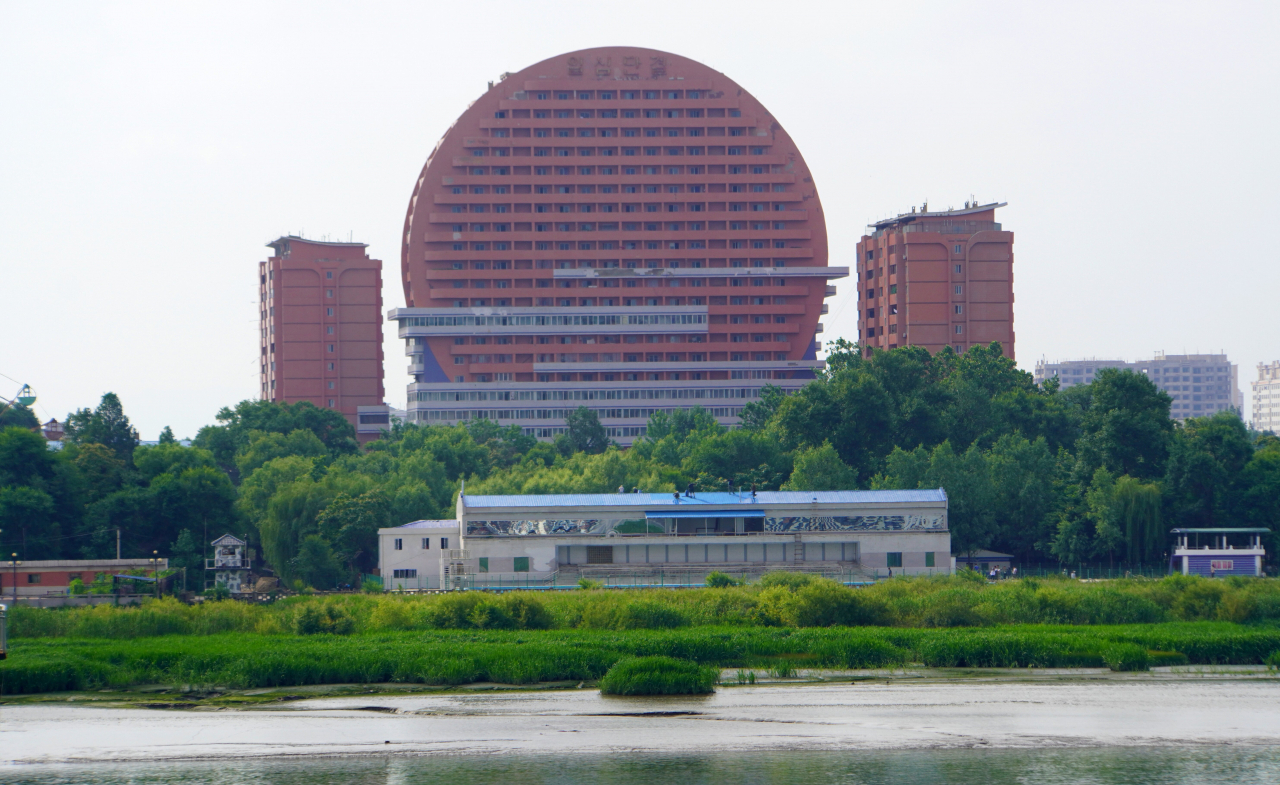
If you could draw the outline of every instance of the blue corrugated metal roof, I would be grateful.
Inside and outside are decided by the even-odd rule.
[[[408,523],[394,528],[428,528],[432,529],[453,528],[457,528],[459,522],[455,519],[445,519],[441,520],[420,520]]]
[[[944,489],[934,489],[893,490],[799,491],[761,491],[754,500],[749,493],[699,492],[693,497],[680,496],[678,500],[670,493],[561,494],[465,496],[465,506],[471,509],[491,507],[523,507],[534,508],[582,506],[587,507],[616,506],[680,506],[713,505],[718,507],[735,506],[821,503],[826,504],[911,503],[946,501]]]

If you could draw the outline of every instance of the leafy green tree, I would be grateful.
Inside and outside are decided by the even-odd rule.
[[[40,434],[23,427],[11,426],[0,430],[0,528],[4,529],[5,552],[21,552],[26,559],[57,559],[72,541],[61,538],[73,530],[83,512],[84,483],[74,463],[62,452],[51,451]]]
[[[856,474],[853,469],[843,462],[827,440],[820,447],[796,451],[794,459],[794,468],[789,480],[781,486],[781,490],[814,491],[848,490],[856,488]]]
[[[1082,434],[1076,446],[1080,478],[1092,477],[1098,467],[1105,468],[1114,475],[1126,474],[1147,481],[1163,476],[1174,426],[1169,417],[1171,398],[1152,383],[1146,376],[1127,370],[1108,368],[1100,370],[1092,384],[1074,388],[1063,394],[1082,409]]]
[[[60,530],[53,518],[54,502],[51,496],[43,490],[28,486],[0,487],[0,520],[11,534],[9,541],[15,545],[21,559],[46,558],[57,554],[57,541]]]
[[[69,414],[65,428],[65,440],[74,444],[98,443],[108,447],[122,460],[129,461],[139,442],[137,431],[130,423],[117,394],[110,392],[104,394],[98,407],[92,411],[86,408]]]
[[[386,494],[379,488],[354,497],[342,492],[317,516],[318,532],[332,548],[338,560],[345,563],[350,573],[356,576],[377,566],[377,531],[390,525],[389,517],[390,505]]]
[[[580,406],[566,417],[567,432],[567,438],[572,447],[574,452],[585,452],[589,454],[600,454],[609,446],[609,440],[605,429],[594,411],[584,406]]]
[[[761,388],[758,400],[751,402],[744,406],[740,415],[741,427],[748,430],[761,430],[765,428],[787,395],[781,388],[771,384],[766,384]]]
[[[30,409],[18,403],[10,404],[0,401],[0,429],[11,427],[20,427],[26,429],[38,429],[40,425],[39,420]]]
[[[177,441],[170,426],[166,425],[159,435],[159,444],[176,444]]]
[[[319,535],[313,534],[305,537],[299,546],[297,555],[291,559],[289,565],[291,574],[313,588],[324,590],[335,588],[343,574],[342,568],[331,547]]]
[[[1168,493],[1169,512],[1180,527],[1228,527],[1239,513],[1241,495],[1245,492],[1241,482],[1243,472],[1253,456],[1252,442],[1240,418],[1231,412],[1221,412],[1211,417],[1190,419],[1174,434],[1164,480]]]
[[[129,464],[120,458],[105,445],[92,443],[68,447],[65,451],[78,470],[86,491],[85,504],[92,503],[122,488],[130,478]]]
[[[692,450],[683,467],[687,475],[697,479],[697,485],[704,490],[724,490],[728,487],[756,487],[761,490],[777,490],[792,473],[792,457],[780,447],[775,439],[763,432],[738,429],[705,438]]]
[[[198,543],[190,529],[184,529],[179,532],[178,538],[169,547],[169,562],[172,569],[186,569],[187,587],[196,587],[201,585],[204,578],[204,564],[206,544]]]
[[[968,553],[993,546],[999,528],[993,491],[985,455],[974,445],[965,452],[957,455],[949,441],[945,441],[930,452],[919,446],[911,452],[896,448],[886,461],[886,472],[872,483],[875,488],[944,488],[948,499],[948,520],[953,552]]]
[[[232,408],[224,408],[215,416],[220,425],[206,426],[199,431],[192,445],[210,450],[219,464],[229,468],[233,467],[236,454],[249,442],[253,431],[287,434],[299,429],[310,430],[333,455],[355,454],[358,450],[354,428],[341,413],[331,409],[323,409],[305,401],[292,404],[257,400],[244,400]]]
[[[767,431],[786,450],[817,447],[829,440],[844,462],[856,471],[860,482],[868,480],[880,466],[884,456],[893,449],[893,404],[889,393],[864,362],[836,373],[829,382],[810,384],[781,403]]]
[[[258,431],[250,431],[247,443],[238,450],[235,457],[235,463],[241,478],[247,478],[258,468],[267,462],[276,458],[288,456],[299,456],[319,458],[328,454],[327,448],[311,430],[303,429],[296,429],[287,434]]]

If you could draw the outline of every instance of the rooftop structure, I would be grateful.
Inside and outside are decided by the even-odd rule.
[[[933,353],[947,346],[962,352],[972,345],[999,342],[1005,356],[1014,358],[1013,300],[1013,235],[995,221],[995,211],[1008,203],[966,204],[964,208],[930,212],[927,206],[872,224],[857,245],[857,262],[860,342],[866,351],[921,345]]]
[[[286,235],[267,244],[275,254],[259,266],[260,308],[260,394],[263,400],[292,403],[308,401],[319,407],[337,410],[356,426],[358,407],[384,403],[382,331],[381,261],[367,256],[365,243],[325,242]]]
[[[1255,430],[1280,435],[1280,360],[1267,364],[1258,363],[1258,379],[1252,383],[1253,400],[1252,415],[1252,426]]]
[[[1170,415],[1175,420],[1213,415],[1218,412],[1233,409],[1238,412],[1243,411],[1243,395],[1238,386],[1238,366],[1231,364],[1225,354],[1168,355],[1158,351],[1152,359],[1132,362],[1121,360],[1073,360],[1052,363],[1037,361],[1034,373],[1035,383],[1041,384],[1053,377],[1059,378],[1060,389],[1092,383],[1098,372],[1105,368],[1128,369],[1147,376],[1160,389],[1168,393],[1173,400]]]
[[[595,409],[610,436],[625,445],[641,434],[652,413],[702,404],[723,424],[736,424],[741,410],[767,384],[795,390],[814,376],[823,300],[836,292],[827,280],[846,276],[847,269],[827,267],[826,225],[813,178],[790,135],[759,101],[728,77],[688,58],[648,49],[609,47],[565,53],[503,77],[469,107],[440,140],[415,184],[403,231],[402,270],[406,307],[391,310],[409,355],[408,419],[418,423],[448,423],[484,417],[546,439],[564,431],[566,414],[582,404]]]
[[[456,520],[424,521],[380,530],[380,565],[387,589],[571,585],[581,577],[622,573],[655,584],[667,573],[686,573],[698,584],[712,570],[759,572],[772,569],[826,570],[870,578],[891,572],[913,574],[945,573],[950,571],[950,539],[947,527],[947,497],[941,489],[893,491],[640,493],[459,497]]]

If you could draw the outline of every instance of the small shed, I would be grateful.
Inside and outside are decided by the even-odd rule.
[[[1008,570],[1012,567],[1013,555],[984,549],[980,549],[971,552],[967,552],[953,556],[954,563],[957,570],[966,568],[976,570],[986,574],[992,569]]]
[[[1265,551],[1261,543],[1262,535],[1272,533],[1268,528],[1175,528],[1170,531],[1178,539],[1170,564],[1171,571],[1204,577],[1249,576],[1262,576]]]

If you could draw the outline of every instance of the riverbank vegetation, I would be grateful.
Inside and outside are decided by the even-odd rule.
[[[7,694],[114,688],[151,684],[241,688],[383,682],[452,685],[491,681],[512,684],[597,680],[627,657],[672,657],[705,667],[758,669],[791,674],[798,668],[881,668],[916,663],[931,667],[1108,667],[1114,670],[1143,670],[1155,665],[1280,663],[1280,580],[1174,578],[1086,583],[1064,579],[1021,579],[989,584],[970,574],[951,577],[900,578],[857,589],[797,573],[770,573],[754,584],[693,590],[586,590],[542,592],[300,596],[260,605],[227,600],[190,606],[167,598],[134,607],[12,608],[10,658],[0,663],[0,691]],[[635,675],[618,683],[661,682],[666,677]],[[689,673],[672,682],[688,683]]]
[[[792,627],[870,626],[908,628],[984,627],[1017,624],[1115,625],[1194,621],[1225,621],[1250,624],[1280,622],[1280,580],[1237,578],[1214,580],[1185,576],[1089,582],[1059,578],[1007,580],[990,584],[969,571],[956,576],[902,577],[855,589],[806,574],[774,572],[749,585],[702,589],[592,590],[492,593],[470,592],[417,595],[357,594],[293,597],[262,605],[223,600],[190,605],[168,598],[134,607],[111,606],[47,609],[18,606],[10,610],[11,637],[16,640],[39,638],[131,638],[247,632],[267,635],[356,634],[420,630],[633,630],[715,626],[738,627]]]
[[[0,694],[22,694],[74,690],[118,689],[145,684],[204,689],[238,689],[350,683],[394,683],[458,685],[480,682],[515,684],[564,681],[591,682],[602,678],[616,663],[631,657],[671,657],[717,668],[753,668],[792,675],[799,668],[857,669],[890,667],[916,663],[929,667],[1084,667],[1143,670],[1152,665],[1203,664],[1208,665],[1261,664],[1280,649],[1280,629],[1251,627],[1224,622],[1091,626],[1025,625],[954,629],[697,627],[659,630],[431,630],[338,635],[285,636],[244,633],[128,639],[41,639],[15,641],[8,659],[0,663]]]
[[[739,487],[806,490],[941,487],[948,493],[953,551],[994,548],[1026,562],[1162,564],[1171,527],[1276,526],[1280,518],[1280,439],[1249,432],[1234,412],[1176,422],[1170,419],[1171,398],[1143,375],[1103,368],[1092,383],[1059,390],[1055,379],[1038,386],[993,344],[957,354],[947,347],[933,356],[917,346],[865,355],[859,347],[837,340],[828,354],[828,370],[792,396],[767,385],[742,411],[743,428],[726,430],[703,408],[653,413],[644,436],[628,451],[610,446],[594,410],[579,408],[555,443],[540,443],[517,428],[478,418],[451,425],[399,425],[362,450],[342,415],[310,405],[247,401],[225,409],[184,448],[167,432],[158,445],[141,446],[118,398],[108,393],[96,409],[82,409],[67,418],[67,448],[55,453],[21,423],[0,431],[0,510],[4,553],[19,551],[22,559],[112,557],[118,529],[125,557],[164,556],[199,579],[210,540],[226,532],[249,537],[257,564],[268,566],[287,588],[355,585],[376,566],[376,529],[418,519],[451,518],[461,480],[471,493],[572,493],[641,489],[663,493],[692,484],[702,491]]]

